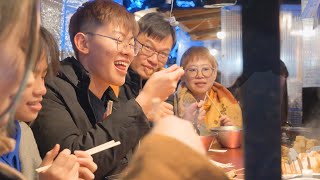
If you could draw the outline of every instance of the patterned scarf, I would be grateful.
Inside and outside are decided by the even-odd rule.
[[[242,112],[240,107],[237,101],[230,92],[224,87],[220,84],[214,81],[213,87],[207,92],[208,96],[204,105],[204,109],[206,110],[206,115],[204,123],[200,129],[200,134],[206,134],[210,133],[210,129],[214,127],[220,127],[220,115],[218,109],[222,115],[226,115],[232,120],[234,124],[238,126],[242,126]],[[180,83],[180,84],[176,93],[175,104],[177,111],[179,117],[183,117],[185,112],[186,105],[196,102],[196,100],[191,93],[187,88],[184,83]]]

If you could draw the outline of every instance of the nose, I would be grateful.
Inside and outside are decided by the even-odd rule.
[[[202,70],[198,70],[197,73],[196,78],[204,78],[204,76],[202,72],[200,71]]]
[[[34,89],[34,94],[37,96],[42,96],[46,94],[47,90],[45,86],[45,84],[43,80],[42,82],[37,85],[36,86]]]
[[[158,55],[159,54],[155,53],[154,54],[147,58],[149,63],[154,67],[158,67]]]
[[[26,88],[32,87],[35,81],[35,78],[33,73],[30,73],[30,74],[27,81]]]
[[[121,46],[117,48],[120,48],[119,52],[123,54],[130,55],[130,56],[134,56],[134,49],[130,47],[131,46],[127,43],[124,43],[120,45]]]

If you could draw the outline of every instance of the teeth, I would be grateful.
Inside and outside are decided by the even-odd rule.
[[[116,60],[115,65],[122,65],[127,67],[128,65],[128,63],[123,61],[117,61]]]
[[[30,102],[27,104],[33,105],[37,104],[37,102]]]

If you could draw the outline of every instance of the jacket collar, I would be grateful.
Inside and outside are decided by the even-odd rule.
[[[147,81],[147,80],[142,79],[139,74],[137,74],[134,70],[129,67],[128,72],[126,78],[126,82],[129,86],[137,88],[138,90],[142,89]]]
[[[141,78],[140,77],[134,70],[129,67],[128,72],[126,78],[126,82],[127,80],[128,85],[136,87],[140,87]]]
[[[90,78],[89,72],[85,70],[84,66],[76,59],[73,57],[68,57],[61,62],[61,71],[58,76],[63,79],[69,82],[74,86],[80,88],[84,88],[82,87],[89,88]],[[107,96],[105,95],[108,94],[108,97],[112,99],[110,100],[117,101],[118,101],[117,96],[111,88],[112,87],[108,87],[103,96]],[[137,76],[139,77],[138,73]]]
[[[88,86],[90,82],[90,79],[89,72],[85,70],[84,66],[76,59],[73,57],[69,57],[67,58],[61,62],[61,71],[58,76],[63,79],[66,80],[75,86],[84,85]]]

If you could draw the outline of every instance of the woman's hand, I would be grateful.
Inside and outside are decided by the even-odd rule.
[[[230,118],[226,115],[222,115],[219,120],[220,120],[220,125],[223,126],[233,126],[234,124]]]
[[[79,173],[79,177],[83,179],[88,180],[94,179],[94,177],[95,177],[93,173],[97,170],[97,166],[93,161],[93,160],[92,156],[87,153],[88,152],[82,151],[75,151],[74,153],[77,158],[77,162],[80,164]]]
[[[77,161],[77,157],[74,155],[72,155],[70,150],[66,149],[59,153],[60,146],[57,143],[53,149],[48,152],[42,162],[41,166],[51,165],[51,167],[44,171],[39,173],[39,179],[42,180],[66,180],[64,179],[73,180],[78,180],[79,178],[79,164]]]

